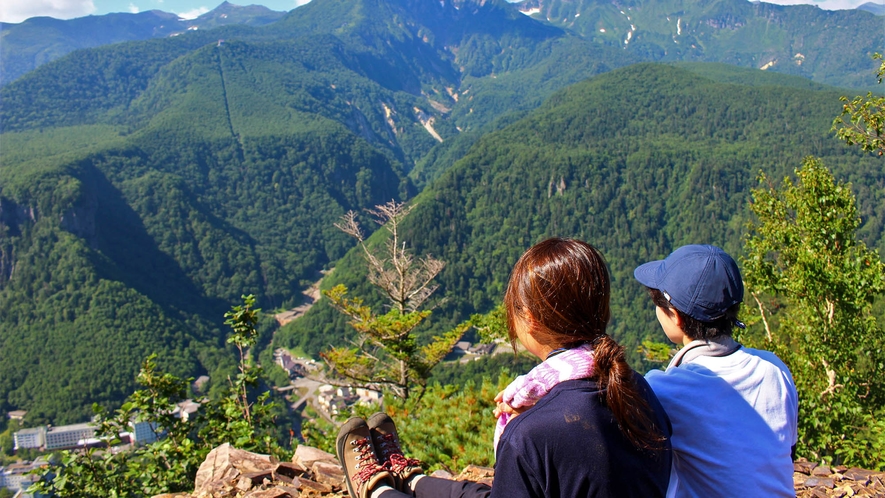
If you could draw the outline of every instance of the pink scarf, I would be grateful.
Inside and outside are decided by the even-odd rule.
[[[549,357],[543,362],[532,369],[528,374],[517,377],[503,392],[503,401],[514,408],[532,406],[560,382],[591,377],[594,365],[593,356],[593,350],[591,344],[585,344],[580,346]],[[496,451],[501,436],[508,422],[514,417],[510,414],[502,413],[498,418],[494,435],[494,446]]]

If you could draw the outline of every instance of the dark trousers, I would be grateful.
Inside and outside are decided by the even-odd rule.
[[[419,480],[416,485],[415,493],[415,497],[420,498],[487,498],[491,492],[491,488],[487,485],[466,481],[457,481],[426,476]],[[390,490],[382,494],[382,498],[390,498],[411,497],[411,495],[394,490]]]

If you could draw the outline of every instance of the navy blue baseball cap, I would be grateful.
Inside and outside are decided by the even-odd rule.
[[[730,307],[743,301],[744,288],[740,272],[734,259],[721,249],[711,245],[687,245],[679,248],[670,254],[666,259],[650,262],[637,267],[634,271],[634,277],[645,286],[662,291],[672,306],[681,312],[703,322],[710,322],[722,317]]]

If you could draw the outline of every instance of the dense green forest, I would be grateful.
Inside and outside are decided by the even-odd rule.
[[[181,375],[209,373],[221,383],[231,364],[218,339],[218,313],[244,293],[255,293],[264,308],[277,309],[299,304],[302,289],[319,277],[318,271],[346,253],[346,237],[331,226],[346,210],[359,210],[390,199],[407,199],[417,192],[405,173],[434,145],[459,133],[449,115],[454,99],[445,89],[460,86],[456,63],[472,64],[475,79],[495,68],[526,72],[547,62],[546,51],[566,35],[498,5],[470,13],[450,8],[447,17],[430,19],[437,29],[447,29],[468,18],[472,23],[444,42],[464,45],[463,61],[438,47],[415,42],[427,34],[410,31],[417,16],[404,5],[366,0],[367,5],[329,0],[323,9],[301,9],[263,31],[243,25],[77,52],[42,67],[0,90],[4,151],[0,182],[0,302],[6,327],[1,346],[10,355],[0,368],[0,411],[28,408],[30,423],[79,421],[88,415],[91,401],[112,405],[132,390],[139,357],[159,351],[163,368]],[[545,91],[611,67],[598,63],[567,72],[570,79],[549,84]],[[505,106],[478,110],[471,119],[482,124],[509,109]],[[504,42],[519,48],[525,56],[514,62],[499,50]],[[391,8],[401,21],[389,26]],[[522,103],[534,107],[539,95]]]
[[[882,250],[883,183],[880,159],[844,148],[828,131],[841,94],[801,78],[719,65],[633,65],[645,56],[523,15],[504,1],[316,0],[263,27],[240,25],[78,51],[44,65],[0,89],[3,152],[0,179],[0,410],[27,409],[29,423],[83,421],[92,402],[113,406],[131,392],[140,359],[158,351],[161,368],[183,376],[208,373],[219,383],[234,366],[232,351],[221,342],[221,313],[243,294],[253,294],[268,312],[299,305],[303,290],[327,268],[336,268],[324,286],[342,282],[373,304],[379,301],[366,286],[362,261],[333,223],[348,210],[360,211],[393,198],[419,204],[403,226],[417,254],[430,253],[447,261],[438,295],[448,298],[421,330],[425,335],[452,327],[474,313],[489,311],[500,299],[510,266],[526,247],[548,235],[583,237],[607,254],[616,283],[614,334],[632,347],[657,333],[645,300],[629,276],[634,265],[686,242],[711,242],[739,252],[747,191],[759,169],[776,177],[794,168],[806,154],[820,155],[839,177],[854,182],[863,215],[862,238]],[[343,318],[321,302],[303,318],[277,332],[274,343],[316,354],[349,334]],[[496,362],[477,362],[475,376],[500,367]],[[272,332],[264,330],[260,345],[270,345]]]
[[[712,242],[740,255],[747,217],[747,197],[760,170],[777,178],[791,172],[808,153],[823,158],[839,177],[854,183],[864,223],[859,234],[872,246],[885,250],[882,215],[885,211],[881,159],[843,146],[829,131],[831,119],[840,109],[837,92],[805,90],[782,86],[720,83],[683,69],[662,65],[640,64],[590,79],[555,94],[542,107],[500,131],[484,135],[469,152],[413,201],[418,205],[403,226],[418,253],[430,253],[448,262],[440,278],[448,301],[434,315],[439,327],[449,327],[473,313],[489,311],[501,298],[511,266],[526,247],[548,236],[578,237],[599,246],[608,259],[613,277],[613,334],[633,348],[646,338],[661,338],[645,293],[632,277],[632,271],[639,263],[664,256],[680,244]],[[345,330],[335,312],[321,302],[303,318],[278,332],[280,343],[316,353]],[[328,285],[340,281],[370,296],[359,276],[361,265],[360,254],[350,254],[340,261]],[[693,70],[733,81],[740,80],[744,71],[717,66],[690,66]],[[634,352],[631,359],[639,367],[639,354]]]
[[[230,161],[238,152],[235,144],[228,142],[203,143],[197,155],[133,145],[92,154],[53,176],[3,179],[4,267],[2,299],[3,348],[17,353],[3,357],[4,398],[13,406],[45,406],[45,418],[76,421],[87,414],[90,401],[119,399],[129,391],[139,359],[156,350],[173,371],[219,374],[228,363],[215,336],[215,316],[246,289],[261,289],[268,305],[293,304],[298,292],[320,266],[344,254],[346,240],[330,226],[342,212],[396,196],[401,179],[388,158],[332,125],[296,135],[243,141],[243,161]],[[217,207],[219,196],[227,196],[227,202]],[[329,167],[328,157],[335,157],[335,169]]]

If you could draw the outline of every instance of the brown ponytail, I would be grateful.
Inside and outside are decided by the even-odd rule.
[[[661,449],[665,439],[650,417],[651,411],[647,401],[640,393],[634,380],[634,373],[627,363],[624,348],[606,334],[594,345],[595,374],[599,387],[605,390],[605,402],[613,414],[624,436],[636,447],[642,449]]]
[[[512,343],[516,341],[515,320],[530,317],[535,325],[531,333],[534,339],[553,348],[570,347],[585,343],[594,343],[595,376],[600,389],[604,391],[604,402],[611,410],[624,436],[638,449],[660,449],[665,438],[652,420],[650,407],[639,391],[634,379],[634,373],[627,363],[623,347],[604,333],[610,316],[610,279],[605,259],[598,250],[586,243],[578,240],[553,238],[536,244],[524,253],[514,266],[504,298],[509,332]]]

